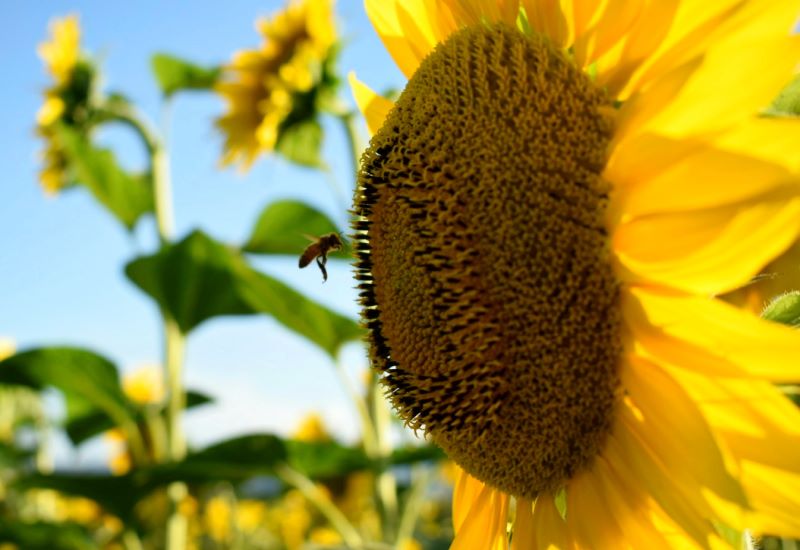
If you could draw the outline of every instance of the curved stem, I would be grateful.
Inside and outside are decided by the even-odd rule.
[[[357,123],[358,119],[354,111],[350,111],[336,116],[342,123],[345,130],[348,146],[350,150],[352,162],[353,184],[357,183],[361,157],[364,147],[359,132]]]
[[[126,103],[110,103],[100,108],[100,114],[108,120],[121,122],[131,127],[140,137],[150,156],[155,215],[159,238],[163,246],[169,244],[174,237],[174,218],[169,157],[165,142],[158,134],[148,119]],[[181,421],[182,413],[185,406],[185,396],[182,381],[185,346],[185,337],[176,323],[166,311],[162,311],[164,330],[164,362],[165,376],[169,399],[166,412],[167,444],[167,460],[174,462],[182,460],[186,453],[186,444]],[[186,547],[187,535],[186,519],[179,513],[178,506],[188,493],[186,485],[176,481],[167,488],[171,503],[171,509],[167,524],[167,534],[166,549],[171,550],[182,550]]]
[[[359,533],[336,506],[330,500],[324,493],[319,490],[309,478],[285,464],[278,464],[275,469],[276,473],[281,480],[299,490],[326,518],[334,528],[338,531],[346,545],[350,548],[362,548],[364,543]]]

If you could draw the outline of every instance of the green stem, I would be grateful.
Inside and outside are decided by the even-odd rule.
[[[357,182],[360,165],[360,159],[364,148],[358,128],[357,122],[359,119],[354,111],[351,111],[338,115],[339,120],[341,121],[345,130],[348,146],[350,150],[352,162],[353,180],[355,184]]]
[[[396,536],[398,512],[397,485],[394,475],[387,468],[384,461],[390,457],[392,452],[392,445],[390,439],[390,426],[391,418],[389,409],[380,392],[377,383],[373,383],[374,390],[372,403],[374,411],[373,415],[378,449],[378,457],[383,467],[376,480],[376,488],[381,506],[384,531],[384,540],[393,540]]]
[[[346,545],[350,548],[361,548],[364,544],[359,533],[336,506],[330,500],[309,478],[285,464],[278,464],[275,469],[277,476],[286,483],[298,489],[323,515],[339,533]]]
[[[403,511],[400,520],[397,535],[396,546],[399,550],[404,543],[412,538],[422,507],[426,490],[432,477],[430,469],[424,469],[415,476],[412,482],[411,487],[405,500]]]
[[[154,129],[152,124],[141,114],[126,104],[112,103],[99,110],[109,120],[114,120],[129,125],[141,138],[150,156],[153,183],[155,215],[158,232],[162,245],[168,244],[174,238],[174,219],[169,158],[165,143]],[[173,462],[181,461],[186,455],[186,444],[181,421],[185,398],[182,381],[185,346],[185,338],[176,323],[167,313],[162,311],[165,356],[164,365],[168,399],[166,414],[166,423],[168,440],[167,449],[167,459]],[[186,485],[176,481],[167,488],[171,503],[171,509],[167,524],[167,550],[182,550],[186,547],[187,535],[186,519],[178,512],[179,504],[188,493]]]
[[[130,528],[126,528],[123,532],[122,536],[122,540],[123,546],[126,550],[143,550],[143,547],[140,538],[134,530]]]

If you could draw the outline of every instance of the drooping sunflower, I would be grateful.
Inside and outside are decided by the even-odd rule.
[[[795,241],[800,231],[800,120],[760,117],[760,113],[791,78],[800,58],[800,38],[790,33],[800,11],[796,1],[580,0],[366,0],[366,9],[384,44],[409,80],[395,104],[353,79],[355,95],[374,135],[363,157],[356,195],[354,231],[363,315],[370,332],[371,357],[395,406],[412,428],[421,429],[464,469],[454,491],[453,513],[456,549],[623,548],[725,547],[729,528],[800,538],[800,413],[772,383],[800,380],[800,335],[712,297],[742,285]]]
[[[96,79],[94,67],[89,60],[82,57],[80,49],[80,28],[77,15],[72,15],[53,20],[50,24],[51,39],[39,45],[38,54],[45,64],[47,71],[52,79],[52,84],[44,90],[44,101],[37,115],[36,133],[44,140],[44,148],[41,153],[43,166],[40,172],[40,181],[46,193],[54,194],[71,184],[68,174],[68,161],[58,136],[57,125],[62,124],[83,132],[88,128],[91,110],[89,105]]]
[[[264,40],[259,49],[239,51],[226,68],[227,74],[217,86],[217,91],[228,103],[229,111],[217,120],[216,125],[225,135],[222,164],[240,163],[246,170],[259,154],[272,152],[276,147],[283,125],[292,118],[301,118],[309,114],[300,112],[314,107],[306,104],[313,92],[326,78],[326,66],[337,38],[332,0],[291,0],[286,7],[271,18],[258,20],[257,27]]]

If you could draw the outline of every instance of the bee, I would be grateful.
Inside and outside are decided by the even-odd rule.
[[[299,262],[299,268],[305,268],[312,260],[316,259],[316,262],[323,275],[323,282],[327,281],[327,272],[325,266],[327,262],[327,253],[342,249],[343,245],[342,241],[336,233],[330,233],[317,238],[307,237],[313,241],[304,251],[300,257]]]

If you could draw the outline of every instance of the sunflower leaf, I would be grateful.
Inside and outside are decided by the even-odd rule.
[[[307,237],[317,237],[325,234],[339,231],[335,224],[323,213],[301,202],[289,200],[275,202],[267,206],[260,215],[247,242],[243,247],[243,251],[251,253],[270,254],[284,254],[300,256],[311,241]],[[349,243],[343,241],[344,249],[333,253],[330,257],[345,257],[349,255]]]
[[[276,145],[276,151],[289,161],[303,166],[320,169],[323,165],[321,158],[321,150],[324,134],[321,124],[313,119],[307,119],[294,123],[282,125]]]
[[[72,174],[77,182],[86,187],[95,197],[102,204],[129,230],[133,229],[140,217],[154,211],[154,201],[150,174],[130,174],[120,167],[114,155],[110,150],[96,147],[86,138],[62,123],[55,128],[70,166]]]
[[[114,421],[102,410],[93,406],[88,406],[77,412],[73,406],[73,413],[69,415],[64,424],[64,428],[72,444],[76,446],[102,433],[115,427]],[[211,397],[202,393],[189,390],[186,393],[186,409],[189,410],[199,406],[213,402]],[[141,413],[137,413],[137,420],[141,417]]]
[[[157,301],[161,308],[175,320],[183,332],[187,333],[204,321],[215,316],[264,314],[272,316],[275,320],[313,342],[333,356],[343,344],[361,336],[361,329],[356,322],[312,301],[283,283],[252,268],[238,251],[213,240],[202,232],[195,231],[179,243],[164,248],[155,255],[139,258],[126,265],[126,274],[137,286]]]
[[[180,90],[204,90],[213,88],[219,78],[221,71],[220,67],[203,67],[171,55],[163,53],[155,53],[151,59],[151,67],[163,94],[168,97]]]
[[[76,348],[54,347],[33,349],[11,356],[0,362],[0,383],[25,386],[37,389],[52,387],[60,391],[64,396],[66,403],[67,424],[86,415],[90,411],[100,411],[116,425],[133,422],[136,413],[122,391],[116,366],[107,359],[91,351]]]

